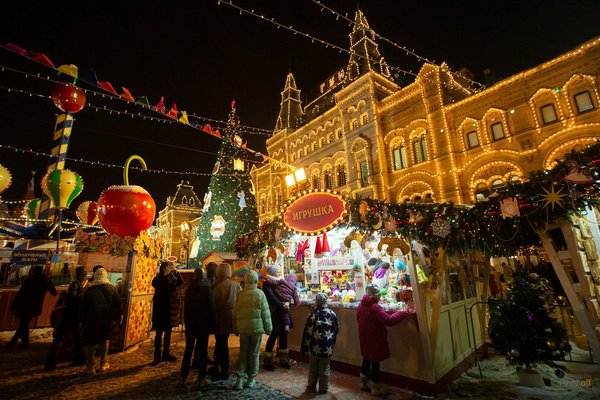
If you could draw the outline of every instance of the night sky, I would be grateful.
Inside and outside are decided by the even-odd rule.
[[[76,64],[81,75],[93,68],[101,81],[110,81],[117,91],[124,85],[136,96],[147,96],[153,105],[164,95],[167,109],[175,101],[178,110],[225,122],[234,98],[242,124],[272,130],[279,110],[280,95],[288,70],[294,73],[304,104],[321,82],[347,63],[348,55],[290,32],[213,0],[186,2],[123,1],[119,2],[49,2],[3,5],[0,28],[0,43],[12,42],[28,50],[42,52],[57,65]],[[360,5],[371,27],[379,34],[437,63],[445,61],[455,70],[466,66],[483,82],[483,69],[490,68],[499,77],[506,77],[550,59],[600,35],[600,1],[436,1],[362,0]],[[77,114],[68,152],[69,157],[122,165],[130,154],[140,154],[152,169],[211,173],[220,141],[189,127],[179,124],[165,124],[86,108]],[[1,135],[0,144],[49,153],[57,110],[49,99],[9,92],[5,88],[19,89],[38,94],[49,94],[53,84],[5,70],[0,73]],[[349,48],[350,25],[309,0],[243,1],[235,0],[235,4],[273,18],[283,24],[344,48]],[[18,153],[0,147],[0,162],[13,172],[13,185],[2,195],[6,200],[22,198],[32,170],[37,170],[37,196],[41,195],[39,181],[45,172],[48,158]],[[181,180],[188,180],[202,199],[210,177],[142,173],[130,171],[130,183],[143,186],[153,195],[160,210]],[[86,200],[96,200],[103,189],[113,184],[122,184],[122,170],[68,161],[65,166],[81,174],[86,186],[71,208]],[[0,48],[0,62],[2,66],[63,81],[70,80],[40,65]],[[398,48],[380,41],[380,50],[391,66],[418,72],[422,63]],[[153,116],[158,115],[124,102],[88,96],[88,101],[95,105]],[[321,3],[353,18],[357,2],[344,0],[322,0]],[[245,134],[249,147],[264,152],[266,135]]]

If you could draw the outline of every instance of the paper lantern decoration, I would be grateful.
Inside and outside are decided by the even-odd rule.
[[[38,219],[41,203],[41,199],[39,198],[35,198],[30,200],[25,204],[23,211],[23,216],[24,218],[33,219]]]
[[[240,171],[244,171],[244,161],[238,158],[236,159],[235,159],[233,163],[234,167],[234,170]]]
[[[10,172],[7,168],[0,164],[0,193],[4,192],[5,190],[9,188],[12,182],[12,176]]]
[[[74,85],[66,84],[57,84],[52,90],[51,97],[56,107],[65,112],[73,114],[79,112],[84,106],[86,102],[86,97],[85,93]]]
[[[142,187],[135,185],[129,185],[128,174],[128,170],[130,162],[135,159],[139,160],[142,165],[143,169],[147,169],[145,162],[140,156],[135,155],[127,158],[124,169],[124,181],[125,185],[116,186],[112,186],[103,191],[98,201],[98,218],[103,229],[110,234],[115,234],[122,237],[129,236],[136,237],[143,231],[149,228],[152,224],[154,220],[156,209],[155,203],[151,195]]]
[[[71,203],[83,190],[83,181],[80,175],[68,169],[57,169],[46,174],[42,180],[41,185],[43,191],[51,200],[55,208],[60,209],[68,209]]]
[[[91,225],[95,225],[98,221],[98,204],[93,201],[86,201],[81,203],[77,209],[76,214],[79,220],[84,224]]]

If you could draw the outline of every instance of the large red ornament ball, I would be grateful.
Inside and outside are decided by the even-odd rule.
[[[143,231],[149,228],[152,224],[154,220],[156,210],[156,206],[154,201],[150,194],[142,187],[134,185],[124,185],[120,186],[111,186],[102,193],[98,201],[98,215],[101,225],[106,232],[110,234],[116,234],[122,237],[128,236],[137,237]]]
[[[66,84],[58,84],[52,88],[51,97],[55,105],[61,110],[68,113],[77,113],[83,108],[86,102],[86,97],[85,93],[74,85]]]

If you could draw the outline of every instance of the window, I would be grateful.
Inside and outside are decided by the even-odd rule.
[[[582,113],[593,109],[594,107],[590,94],[588,91],[587,91],[576,94],[574,97],[577,107],[579,113]]]
[[[494,191],[504,186],[505,186],[505,184],[503,180],[499,179],[492,181],[492,190],[494,190]]]
[[[476,193],[476,202],[485,201],[490,192],[486,184],[485,183],[481,183],[477,186]]]
[[[266,199],[265,197],[261,197],[260,204],[260,213],[263,214],[266,212]]]
[[[367,160],[363,160],[365,161],[361,161],[359,165],[360,167],[361,184],[363,187],[368,185],[368,164]]]
[[[492,136],[494,140],[498,140],[504,138],[505,136],[502,124],[503,123],[499,122],[492,125],[491,126]]]
[[[337,168],[337,172],[338,186],[342,186],[346,185],[346,181],[347,181],[345,164],[338,164],[336,168]]]
[[[350,130],[354,130],[354,129],[358,128],[358,123],[357,119],[352,119],[354,120],[351,120],[349,124],[350,128]]]
[[[407,167],[408,166],[407,161],[406,149],[403,145],[399,147],[395,146],[393,150],[393,156],[394,168],[395,170],[399,170]]]
[[[548,104],[540,108],[541,113],[544,124],[548,124],[557,120],[556,112],[553,104]]]
[[[368,115],[368,114],[364,113],[366,114],[361,115],[361,125],[364,125],[368,123],[369,122]]]
[[[325,188],[328,189],[333,189],[333,183],[334,185],[333,178],[333,174],[331,169],[328,169],[324,171],[324,180]]]
[[[298,158],[301,158],[303,155],[303,151],[301,148],[298,152]]]
[[[276,207],[278,211],[281,208],[282,204],[282,194],[280,188],[276,188],[277,192],[276,197]]]
[[[336,136],[338,139],[342,139],[342,130],[340,129],[339,128],[336,132]]]
[[[415,137],[413,140],[413,149],[415,157],[415,164],[430,160],[429,159],[428,149],[427,142],[425,136],[420,137],[422,138]]]
[[[319,141],[319,147],[321,148],[323,147],[325,143],[325,139],[324,138],[320,138]]]
[[[515,175],[513,175],[509,178],[509,182],[520,182],[520,180],[519,176]]]
[[[330,143],[332,143],[334,140],[334,134],[329,134],[327,138],[327,142]]]
[[[314,150],[317,149],[317,142],[313,142],[311,146],[312,147],[312,151],[316,151]]]
[[[467,132],[467,137],[468,147],[471,148],[478,147],[479,145],[479,143],[477,133],[476,131],[472,131],[468,133]]]
[[[320,189],[320,179],[319,174],[313,174],[312,177],[312,188],[315,189]]]

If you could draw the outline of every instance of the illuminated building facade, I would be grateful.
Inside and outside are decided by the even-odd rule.
[[[412,83],[400,88],[391,78],[389,67],[379,52],[375,36],[362,13],[358,11],[350,38],[352,54],[346,67],[338,71],[321,84],[319,97],[303,107],[293,75],[288,74],[282,96],[280,111],[273,136],[266,140],[268,155],[277,161],[251,171],[261,224],[280,214],[279,207],[295,190],[313,188],[337,190],[352,197],[368,197],[398,202],[403,200],[466,203],[482,200],[495,189],[510,181],[524,179],[530,171],[548,168],[568,151],[585,147],[600,138],[599,84],[600,60],[600,38],[596,38],[556,58],[503,80],[477,92],[463,76],[450,71],[446,65],[424,64]],[[295,168],[304,168],[307,178],[303,185],[288,187],[284,178]]]

